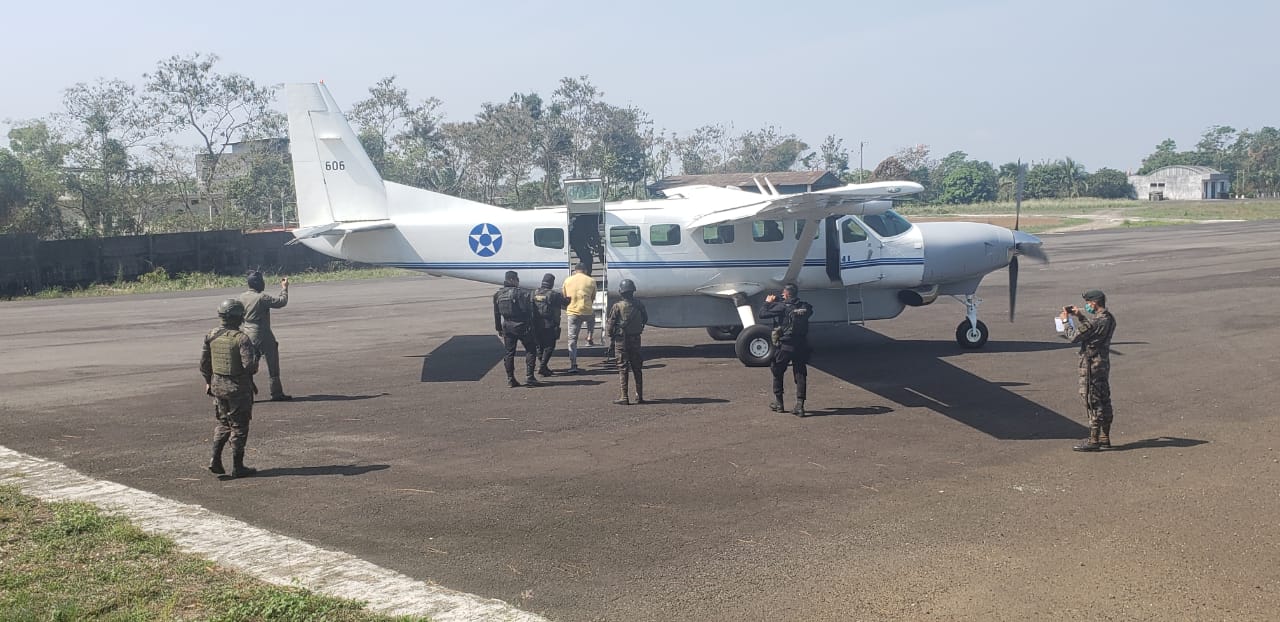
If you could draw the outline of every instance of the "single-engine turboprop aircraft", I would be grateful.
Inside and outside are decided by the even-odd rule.
[[[299,221],[294,240],[331,257],[501,285],[505,271],[516,270],[524,283],[537,283],[544,272],[565,274],[584,252],[593,254],[597,278],[604,285],[629,277],[641,288],[651,325],[662,327],[706,327],[713,339],[736,340],[737,357],[747,366],[766,366],[773,354],[769,327],[758,324],[756,312],[766,292],[794,281],[815,310],[814,323],[845,324],[897,317],[907,306],[925,306],[944,294],[963,302],[967,312],[954,334],[963,348],[980,348],[989,339],[988,327],[978,319],[977,289],[984,275],[1007,266],[1010,270],[1010,320],[1015,309],[1018,255],[1044,259],[1040,239],[1027,233],[982,223],[910,223],[891,209],[893,198],[924,190],[914,182],[873,182],[794,194],[779,194],[766,177],[756,181],[761,193],[703,185],[667,189],[664,200],[603,202],[599,180],[566,181],[567,204],[563,207],[516,211],[382,180],[324,84],[287,85],[289,128]],[[589,231],[601,244],[580,245],[575,232]],[[606,307],[606,286],[594,303],[598,312]]]

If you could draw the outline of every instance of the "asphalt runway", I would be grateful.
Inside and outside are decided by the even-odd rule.
[[[989,275],[979,293],[992,339],[983,351],[961,351],[952,339],[964,307],[949,299],[862,327],[817,329],[807,420],[769,412],[769,371],[742,367],[728,343],[711,342],[702,330],[645,331],[647,405],[615,406],[616,376],[588,358],[590,373],[554,378],[543,388],[507,389],[491,322],[490,286],[432,277],[294,285],[289,306],[273,313],[289,402],[256,405],[248,459],[260,476],[224,482],[203,470],[214,420],[197,368],[201,336],[216,323],[216,304],[237,290],[108,298],[0,303],[0,445],[65,464],[79,471],[205,508],[324,547],[345,551],[417,579],[507,602],[555,620],[1058,620],[1272,619],[1280,607],[1280,452],[1276,451],[1280,285],[1280,221],[1068,233],[1045,237],[1052,264],[1022,264],[1017,323],[1009,324],[1006,273]],[[1118,323],[1112,361],[1116,451],[1084,455],[1068,448],[1087,433],[1076,387],[1076,351],[1053,333],[1053,315],[1093,286],[1105,290]]]

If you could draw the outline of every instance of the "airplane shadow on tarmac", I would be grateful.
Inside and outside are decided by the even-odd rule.
[[[381,393],[368,395],[338,395],[328,394],[294,395],[291,401],[296,402],[342,401],[371,399],[388,395],[385,391]]]
[[[1034,352],[1077,348],[1066,341],[989,341],[983,349],[966,351],[947,340],[897,340],[857,326],[853,327],[815,327],[810,339],[816,346],[810,366],[902,406],[926,408],[1001,440],[1076,439],[1087,436],[1087,427],[1011,391],[1006,387],[1028,386],[1025,382],[987,380],[946,362],[949,356],[981,356],[985,353]],[[478,381],[500,363],[503,353],[492,335],[454,336],[423,358],[422,382]],[[687,346],[646,346],[645,359],[695,358],[736,359],[733,342],[691,344]],[[860,406],[813,411],[814,416],[877,415],[893,411],[886,406]],[[1060,389],[1075,392],[1073,379]],[[1064,361],[1065,370],[1075,370],[1072,361]]]
[[[811,362],[811,366],[903,406],[926,408],[1000,440],[1077,439],[1088,434],[1085,426],[1011,391],[1007,387],[1027,385],[1018,381],[990,381],[949,363],[944,359],[951,356],[981,356],[985,353],[1029,352],[1076,348],[1066,341],[990,341],[980,350],[962,351],[954,342],[939,340],[897,340],[860,327],[815,330],[814,340],[822,344]],[[1063,361],[1067,370],[1074,371],[1073,361]],[[1072,381],[1061,390],[1075,392]]]
[[[325,466],[266,468],[258,470],[252,477],[312,476],[329,475],[336,475],[349,476],[362,475],[369,472],[388,469],[391,465],[383,464],[374,464],[372,465],[329,465]]]

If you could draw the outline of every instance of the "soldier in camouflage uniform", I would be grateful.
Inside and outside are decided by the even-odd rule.
[[[647,312],[642,302],[635,300],[636,284],[630,279],[625,279],[620,283],[619,290],[622,299],[613,305],[608,312],[606,323],[606,333],[611,336],[617,345],[620,359],[619,372],[621,396],[614,404],[629,405],[628,374],[634,373],[637,403],[644,404],[641,346],[641,335],[648,320]]]
[[[279,345],[272,332],[270,320],[270,310],[286,307],[288,300],[288,278],[281,278],[281,292],[277,297],[264,293],[265,286],[262,273],[254,270],[248,275],[247,284],[250,290],[241,294],[239,298],[245,309],[244,323],[241,331],[249,336],[261,357],[265,359],[270,381],[270,401],[289,401],[293,397],[284,393],[280,379],[279,362]]]
[[[521,288],[518,274],[514,271],[506,271],[504,278],[504,286],[494,293],[493,302],[495,328],[505,347],[504,366],[510,387],[515,388],[521,386],[514,376],[514,361],[517,343],[522,344],[526,354],[526,386],[533,387],[542,385],[534,376],[538,351],[538,346],[534,329],[538,320],[530,291]]]
[[[1094,316],[1090,318],[1076,306],[1065,307],[1059,317],[1065,321],[1070,320],[1067,336],[1075,343],[1080,343],[1079,390],[1088,414],[1090,429],[1090,438],[1072,448],[1077,451],[1097,451],[1111,448],[1110,431],[1113,415],[1109,377],[1109,351],[1116,324],[1114,317],[1106,308],[1106,297],[1102,291],[1094,289],[1085,292],[1082,297],[1086,301],[1085,310]]]
[[[229,438],[233,451],[233,477],[244,477],[254,474],[257,470],[244,465],[244,454],[248,436],[254,397],[253,376],[258,368],[258,355],[249,337],[240,331],[245,312],[243,304],[235,298],[223,301],[217,310],[222,324],[204,337],[200,366],[206,385],[206,394],[213,396],[217,422],[211,460],[207,468],[214,474],[222,475],[226,473],[222,461],[222,451]]]

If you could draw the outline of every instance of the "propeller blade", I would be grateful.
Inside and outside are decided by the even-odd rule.
[[[1011,258],[1008,266],[1009,274],[1009,321],[1013,323],[1015,315],[1018,274],[1019,270],[1017,255]]]

